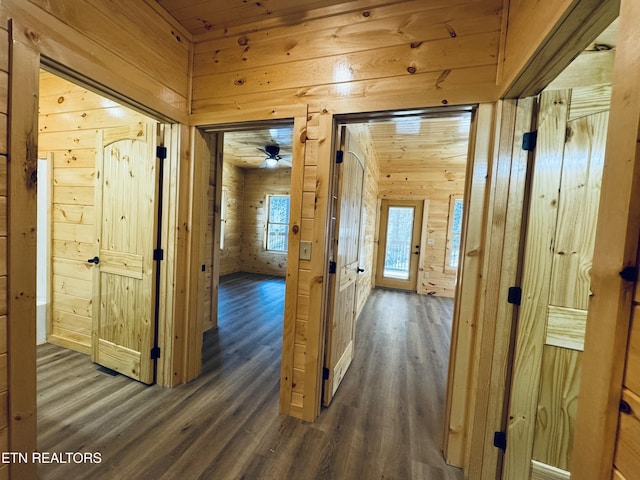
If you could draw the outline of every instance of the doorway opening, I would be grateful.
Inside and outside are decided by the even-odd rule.
[[[274,123],[241,124],[213,129],[203,128],[211,145],[215,136],[216,153],[210,156],[206,241],[203,331],[203,372],[219,369],[261,369],[273,372],[273,384],[278,385],[278,370],[281,357],[290,212],[291,169],[293,158],[293,122],[287,120]],[[221,181],[216,181],[216,171],[221,175]]]
[[[456,249],[461,244],[452,237],[452,223],[458,225],[457,235],[462,235],[463,218],[462,214],[474,113],[474,107],[457,108],[337,117],[338,144],[343,152],[335,169],[329,258],[331,262],[330,316],[326,324],[324,378],[324,405],[336,409],[353,402],[354,383],[382,394],[360,402],[370,404],[368,408],[391,412],[398,409],[418,414],[423,404],[432,404],[439,414],[432,418],[435,429],[424,417],[417,422],[422,425],[401,441],[417,441],[421,427],[429,432],[431,445],[437,450],[441,445],[442,425],[437,424],[444,416],[447,369],[457,277]],[[360,180],[347,169],[354,157],[363,165],[362,194],[353,196],[354,187]],[[343,255],[345,235],[348,241],[356,237],[355,260],[348,252]],[[384,355],[387,361],[381,363],[375,373],[368,371],[367,363],[375,362],[376,355]],[[348,368],[352,359],[356,370],[349,374]],[[375,347],[368,349],[367,342],[375,342]],[[450,208],[456,200],[460,201],[457,208]],[[400,374],[410,365],[410,373]],[[400,398],[392,393],[400,391]]]
[[[38,231],[36,350],[37,357],[38,443],[42,451],[57,451],[61,441],[60,415],[69,427],[81,421],[81,394],[63,407],[58,403],[71,392],[60,391],[55,376],[61,370],[49,366],[64,362],[70,372],[81,365],[89,373],[80,375],[84,387],[90,388],[97,379],[123,375],[147,384],[156,383],[158,339],[167,312],[161,313],[162,301],[166,296],[160,274],[168,270],[159,263],[167,243],[168,225],[162,223],[162,208],[168,183],[161,182],[172,171],[161,164],[167,156],[158,147],[165,144],[166,127],[148,115],[116,101],[44,64],[39,72],[38,169],[37,209]],[[83,439],[66,436],[65,441],[82,445]],[[123,385],[134,383],[122,377]],[[63,416],[60,408],[67,408]]]

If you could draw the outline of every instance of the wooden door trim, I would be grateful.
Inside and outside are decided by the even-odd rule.
[[[638,245],[640,230],[640,146],[638,142],[640,118],[640,86],[637,81],[640,74],[640,64],[637,60],[637,46],[640,41],[640,30],[636,27],[640,21],[640,4],[635,1],[623,0],[621,4],[618,43],[614,67],[611,107],[595,245],[591,277],[592,296],[589,304],[581,380],[582,391],[590,393],[581,397],[578,409],[570,475],[577,480],[590,479],[605,480],[611,477],[616,438],[619,410],[633,293],[629,282],[623,280],[619,273],[624,267],[637,265]]]
[[[28,455],[37,450],[36,401],[36,239],[37,212],[36,195],[38,110],[38,95],[40,54],[15,38],[14,33],[22,28],[12,20],[10,38],[9,116],[11,120],[8,125],[9,144],[7,167],[8,213],[7,272],[8,294],[7,305],[9,313],[7,323],[9,361],[8,366],[8,392],[0,393],[0,400],[8,402],[9,434],[8,451],[24,452]],[[14,478],[37,478],[36,464],[29,462],[9,464],[9,477]]]

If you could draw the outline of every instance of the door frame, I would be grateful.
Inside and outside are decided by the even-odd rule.
[[[385,198],[381,200],[378,230],[378,244],[376,265],[375,280],[376,287],[378,286],[390,288],[395,288],[410,291],[418,291],[418,286],[421,263],[424,253],[423,243],[424,237],[425,227],[423,223],[425,219],[424,210],[427,200],[421,199],[412,200],[404,199]],[[386,279],[384,276],[384,265],[386,245],[386,235],[388,232],[388,211],[391,206],[415,206],[414,211],[411,244],[414,244],[417,236],[418,250],[418,255],[414,257],[414,252],[410,252],[410,256],[409,278],[406,280]],[[411,284],[411,288],[406,288],[405,283]],[[416,233],[417,224],[419,221],[419,227]],[[409,249],[414,251],[414,246]]]
[[[72,45],[49,41],[31,42],[28,38],[29,29],[11,19],[10,30],[9,116],[11,120],[8,126],[9,145],[7,167],[8,208],[7,271],[9,280],[7,306],[10,313],[7,344],[12,357],[8,367],[8,386],[11,393],[8,399],[9,423],[9,446],[12,451],[31,452],[37,449],[36,396],[36,236],[37,214],[36,193],[39,71],[43,65],[60,75],[160,121],[171,124],[167,144],[169,153],[165,167],[163,210],[165,214],[162,236],[167,256],[172,259],[177,248],[178,200],[178,173],[182,168],[179,159],[183,147],[179,142],[184,131],[176,125],[169,115],[152,109],[78,73],[87,67],[82,58],[74,54]],[[174,370],[178,345],[184,341],[173,333],[177,326],[174,320],[181,301],[171,287],[178,272],[176,264],[161,263],[161,284],[166,294],[160,308],[160,326],[159,339],[163,349],[162,358],[158,365],[158,382],[169,387],[175,382]],[[35,478],[35,464],[10,464],[10,474],[22,478]],[[55,61],[55,57],[70,60],[69,68]]]

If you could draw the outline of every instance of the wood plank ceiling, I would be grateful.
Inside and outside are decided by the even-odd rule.
[[[440,169],[463,168],[466,162],[470,123],[469,112],[439,117],[426,117],[414,116],[372,121],[366,124],[370,132],[372,144],[379,160],[380,174],[385,174],[411,172],[426,165]],[[279,145],[280,155],[291,160],[293,127],[289,126],[272,126],[274,127],[228,132],[224,134],[224,160],[241,168],[264,168],[265,155],[257,149],[269,145]]]

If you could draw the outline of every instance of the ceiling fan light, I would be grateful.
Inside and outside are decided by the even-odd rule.
[[[269,168],[276,168],[278,162],[277,159],[273,158],[270,157],[265,160],[266,166]]]

